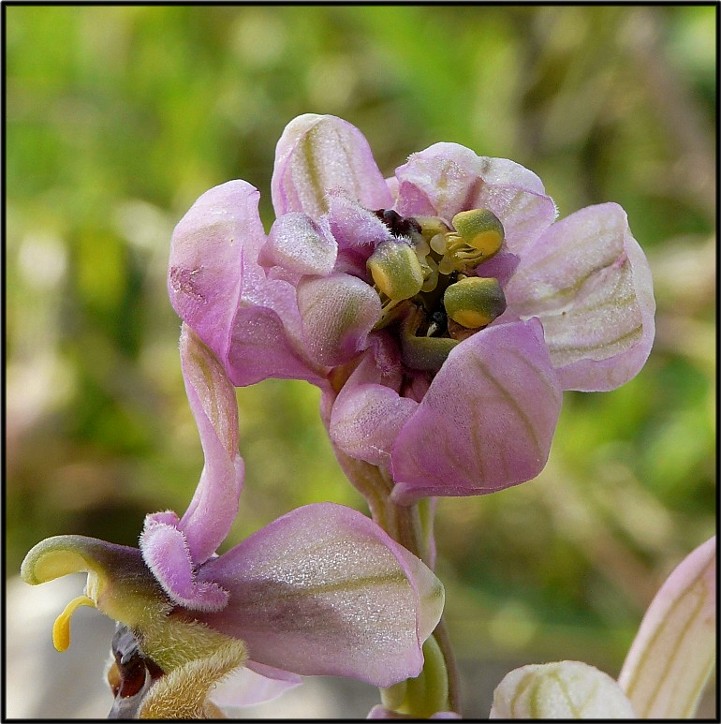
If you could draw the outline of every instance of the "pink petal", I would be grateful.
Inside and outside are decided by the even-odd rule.
[[[505,231],[505,243],[509,252],[519,254],[552,223],[556,215],[556,208],[551,198],[546,195],[542,182],[533,172],[510,160],[477,156],[472,150],[454,143],[436,143],[423,151],[411,155],[407,163],[396,170],[398,181],[398,196],[395,209],[402,215],[437,215],[449,222],[458,211],[476,208],[488,208],[501,220]]]
[[[213,582],[196,582],[193,561],[184,534],[174,526],[155,520],[153,515],[147,515],[140,539],[140,546],[144,561],[173,603],[189,609],[201,611],[218,611],[225,607],[229,598],[228,593]]]
[[[356,511],[331,503],[309,505],[292,511],[251,536],[229,552],[203,565],[201,577],[231,591],[229,606],[220,613],[202,614],[198,617],[213,628],[246,641],[251,660],[304,675],[323,674],[350,676],[381,687],[418,675],[423,665],[421,646],[439,621],[443,604],[443,587],[430,570],[421,561],[397,544],[372,521]]]
[[[616,388],[636,375],[647,359],[653,342],[655,305],[650,270],[644,254],[629,230],[626,214],[618,204],[608,203],[583,209],[555,224],[527,250],[505,290],[510,310],[524,318],[535,316],[541,320],[552,361],[564,389],[588,391],[604,391]]]
[[[398,503],[409,503],[421,496],[434,495],[452,496],[489,493],[531,479],[544,467],[559,414],[562,395],[543,340],[540,323],[532,321],[490,326],[464,341],[452,350],[414,414],[399,433],[392,452],[392,469],[395,486],[393,497]]]
[[[169,268],[169,292],[172,304],[181,317],[215,353],[235,386],[249,385],[268,377],[286,377],[306,379],[317,383],[326,373],[308,360],[303,345],[294,287],[285,280],[268,278],[258,262],[258,253],[267,240],[257,210],[259,195],[253,187],[242,181],[232,181],[210,190],[201,196],[178,224],[173,235]]]
[[[235,392],[222,367],[213,354],[187,326],[183,325],[180,341],[181,363],[189,402],[198,427],[205,460],[205,464],[193,498],[178,527],[184,534],[192,560],[196,566],[208,559],[226,537],[235,518],[244,476],[244,463],[238,452],[238,416]]]
[[[379,296],[372,287],[356,277],[342,273],[336,273],[326,277],[307,277],[301,280],[297,287],[297,299],[307,346],[314,359],[321,365],[337,365],[347,361],[366,346],[367,337],[381,315],[381,304]]]
[[[290,689],[296,687],[302,683],[302,677],[281,671],[282,678],[272,677],[257,672],[249,667],[244,667],[236,670],[213,687],[209,697],[214,704],[222,709],[226,716],[240,718],[244,717],[242,708],[268,702],[273,700]],[[266,671],[271,667],[260,667]]]
[[[388,228],[375,214],[359,204],[351,198],[344,194],[336,192],[328,194],[328,222],[333,235],[341,249],[357,248],[366,250],[366,255],[370,254],[377,244],[391,237]]]
[[[397,388],[401,380],[388,380],[396,383],[395,388],[381,383],[383,376],[377,364],[372,350],[367,350],[364,358],[343,387],[332,408],[329,432],[334,445],[351,457],[376,465],[389,465],[390,453],[394,440],[401,428],[419,405],[416,401],[399,396]]]
[[[304,114],[296,118],[287,125],[277,145],[275,163],[271,185],[273,205],[277,216],[293,211],[301,211],[317,219],[327,210],[327,195],[329,191],[341,190],[369,209],[388,208],[392,201],[384,180],[378,169],[367,141],[361,132],[350,123],[331,115]]]
[[[232,319],[237,306],[241,288],[243,262],[248,257],[254,260],[266,237],[257,211],[259,192],[245,181],[231,181],[206,191],[194,204],[177,225],[173,233],[169,263],[168,289],[171,302],[177,313],[216,353],[219,359],[224,360],[231,342]]]
[[[672,572],[654,598],[644,617],[619,676],[619,682],[641,718],[658,719],[686,719],[694,717],[700,696],[716,662],[717,621],[716,537],[714,536],[693,551]]]

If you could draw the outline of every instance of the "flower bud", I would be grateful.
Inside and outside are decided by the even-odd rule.
[[[473,277],[466,277],[451,285],[446,289],[443,300],[447,315],[457,323],[467,328],[479,328],[487,325],[503,313],[507,307],[504,293],[497,279],[493,278]]]
[[[503,242],[505,236],[503,227],[499,219],[489,209],[474,209],[457,213],[452,220],[453,226],[467,245],[479,251],[484,259],[490,258],[498,252]]]
[[[414,249],[405,242],[393,241],[385,241],[378,246],[367,262],[367,266],[378,289],[392,300],[402,300],[411,298],[419,292],[424,282],[424,274],[419,260]]]

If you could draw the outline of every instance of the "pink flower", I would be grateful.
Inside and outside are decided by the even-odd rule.
[[[115,696],[113,715],[158,718],[207,718],[218,713],[208,693],[215,684],[244,669],[260,674],[246,693],[234,696],[224,683],[223,702],[239,705],[257,700],[259,682],[274,695],[279,688],[297,683],[299,674],[329,674],[353,677],[377,686],[388,686],[419,674],[423,665],[422,646],[440,619],[444,598],[443,586],[426,566],[360,512],[330,503],[313,504],[289,512],[220,556],[216,552],[236,516],[243,479],[243,464],[238,452],[238,421],[234,390],[212,352],[186,327],[181,336],[181,359],[188,397],[200,434],[206,462],[195,495],[182,518],[169,511],[147,515],[139,550],[80,536],[60,536],[42,541],[29,552],[22,566],[23,579],[35,585],[71,572],[88,571],[85,594],[73,600],[56,621],[53,632],[55,647],[62,651],[70,645],[69,619],[79,605],[93,606],[120,623],[113,645],[115,660],[107,675]]]
[[[175,310],[215,353],[235,386],[248,385],[268,377],[306,379],[324,390],[324,416],[334,446],[345,455],[388,469],[394,482],[393,501],[406,504],[422,496],[482,494],[532,479],[545,466],[565,390],[599,391],[612,389],[631,379],[645,363],[653,342],[655,306],[649,267],[620,207],[612,202],[586,208],[556,222],[556,207],[537,175],[508,159],[484,158],[455,143],[438,143],[410,157],[389,180],[384,179],[361,132],[338,117],[306,114],[290,122],[278,143],[271,188],[276,219],[267,235],[258,215],[258,190],[243,181],[230,181],[203,194],[175,228],[169,266],[169,292]]]

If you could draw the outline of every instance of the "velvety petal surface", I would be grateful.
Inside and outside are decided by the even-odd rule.
[[[273,264],[302,275],[327,275],[332,271],[337,257],[338,245],[326,225],[322,226],[305,214],[295,212],[279,217],[272,225],[268,239],[261,252],[261,261],[264,265]]]
[[[633,708],[620,687],[611,677],[590,665],[575,661],[564,661],[538,665],[524,666],[507,674],[494,692],[493,703],[489,719],[528,719],[532,720],[555,719],[636,719]]]
[[[221,610],[228,602],[228,593],[211,581],[198,583],[195,578],[195,566],[189,550],[185,535],[175,526],[156,520],[153,515],[147,515],[140,539],[140,547],[146,564],[173,603],[188,609],[206,611]]]
[[[341,190],[369,209],[388,208],[393,201],[374,159],[369,144],[361,132],[351,124],[337,117],[329,115],[304,114],[291,121],[286,127],[277,145],[275,162],[271,185],[273,205],[277,216],[294,211],[305,212],[315,219],[327,211],[327,195],[329,191]]]
[[[392,471],[396,485],[392,496],[397,502],[408,503],[421,496],[438,495],[450,496],[488,493],[531,479],[544,467],[559,414],[562,395],[546,349],[540,324],[537,320],[488,327],[464,341],[452,350],[415,412],[399,433],[392,451]]]
[[[307,346],[312,357],[321,365],[336,365],[344,363],[366,346],[367,337],[381,315],[381,303],[379,297],[372,287],[356,277],[345,273],[336,273],[326,277],[305,277],[297,285],[297,299]]]
[[[619,676],[619,683],[626,693],[640,717],[651,719],[680,719],[693,718],[701,695],[716,662],[717,623],[716,536],[696,549],[672,572],[655,597],[645,615]]]
[[[650,270],[643,252],[631,234],[625,212],[618,204],[608,203],[585,208],[556,223],[525,252],[516,271],[505,289],[509,309],[523,317],[537,316],[542,322],[552,361],[564,389],[588,391],[606,391],[619,386],[635,376],[647,359],[653,342],[655,304]]]
[[[435,143],[426,150],[411,155],[407,163],[395,170],[398,183],[396,210],[402,215],[439,215],[448,222],[460,211],[477,208],[489,208],[502,222],[505,232],[505,242],[509,252],[520,255],[554,220],[557,212],[554,202],[546,195],[542,182],[533,172],[510,160],[477,156],[472,150],[455,143]]]
[[[298,508],[268,525],[225,554],[204,564],[200,575],[230,591],[230,602],[222,613],[200,614],[199,618],[215,629],[246,641],[250,660],[301,674],[326,674],[351,676],[381,687],[418,675],[422,666],[421,646],[439,620],[443,605],[443,588],[432,572],[361,513],[328,502]]]
[[[328,212],[327,217],[330,228],[340,248],[345,249],[354,248],[365,249],[367,255],[381,242],[391,237],[388,227],[371,211],[362,206],[346,194],[336,192],[328,194]]]

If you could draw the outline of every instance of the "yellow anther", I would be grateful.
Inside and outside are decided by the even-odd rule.
[[[70,644],[70,619],[75,610],[82,605],[95,607],[95,603],[92,599],[85,595],[81,595],[70,601],[62,612],[55,620],[52,631],[52,637],[54,646],[57,651],[62,652],[66,650]]]
[[[391,300],[398,301],[411,298],[420,291],[424,281],[424,276],[420,261],[413,248],[406,243],[395,241],[387,241],[380,244],[368,260],[367,265],[377,288]]]
[[[443,301],[448,317],[466,328],[476,329],[487,325],[503,313],[507,307],[504,292],[496,278],[466,277],[449,286],[445,291]]]
[[[454,227],[466,244],[481,253],[483,259],[489,258],[497,253],[501,247],[505,236],[503,226],[498,218],[489,209],[474,209],[457,213],[452,220]]]

